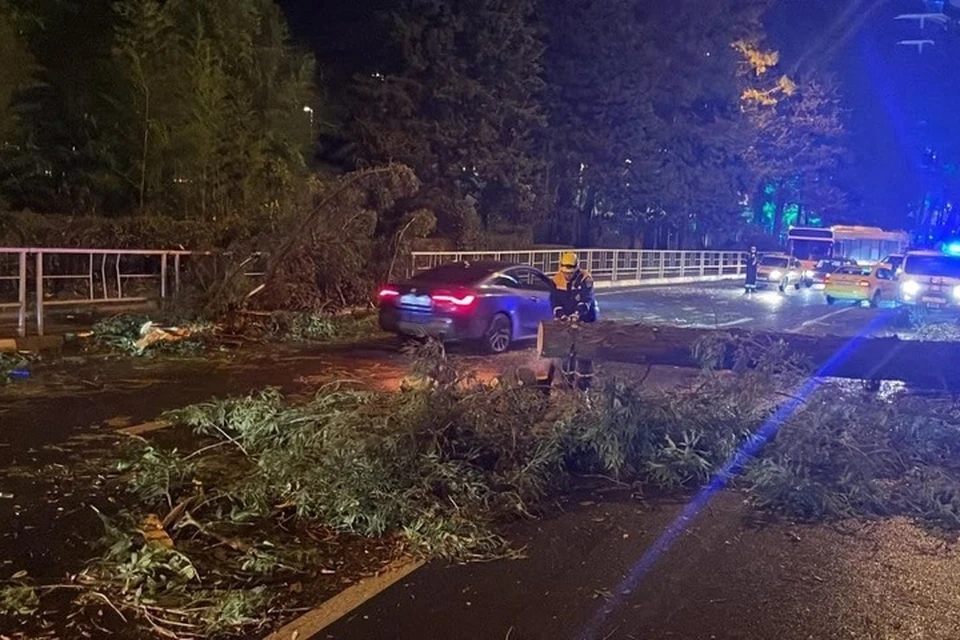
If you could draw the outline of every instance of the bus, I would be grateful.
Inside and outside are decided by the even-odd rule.
[[[885,257],[894,254],[902,254],[908,247],[910,238],[907,233],[900,231],[886,231],[876,227],[854,226],[837,226],[825,228],[795,227],[788,230],[788,254],[800,260],[804,270],[813,270],[819,261],[832,258],[843,258],[853,260],[862,265],[876,264]]]

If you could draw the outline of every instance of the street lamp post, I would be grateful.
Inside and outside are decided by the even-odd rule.
[[[313,127],[314,119],[314,109],[309,106],[304,106],[303,111],[309,115],[311,128]]]

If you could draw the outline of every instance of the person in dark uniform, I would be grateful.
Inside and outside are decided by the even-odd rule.
[[[749,253],[746,259],[745,295],[749,295],[754,294],[757,288],[757,283],[759,259],[756,246],[751,246]]]
[[[550,294],[555,319],[562,321],[579,322],[595,322],[598,318],[599,312],[594,293],[593,279],[587,271],[580,268],[578,256],[572,252],[566,252],[561,257],[559,272],[553,276],[554,287]],[[593,371],[593,361],[569,356],[561,361],[561,369],[566,381],[582,390],[588,389],[592,383]],[[552,364],[550,378],[552,378],[554,368]]]

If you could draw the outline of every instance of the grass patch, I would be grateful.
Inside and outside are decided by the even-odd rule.
[[[365,311],[347,314],[322,314],[303,312],[279,312],[262,316],[258,326],[248,326],[245,332],[256,334],[270,340],[294,342],[343,342],[367,339],[380,333],[376,311]]]
[[[220,347],[225,338],[239,338],[259,342],[347,342],[368,339],[380,333],[376,312],[371,311],[336,315],[299,312],[253,313],[238,313],[219,324],[174,317],[157,318],[142,314],[124,314],[98,321],[93,328],[93,337],[96,346],[126,355],[151,358],[158,355],[191,356]],[[156,341],[148,339],[152,335],[157,337]]]

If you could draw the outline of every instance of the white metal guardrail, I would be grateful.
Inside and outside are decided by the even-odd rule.
[[[18,335],[26,336],[30,314],[34,315],[37,334],[43,335],[47,309],[58,307],[146,302],[174,298],[182,292],[187,263],[193,260],[218,258],[214,253],[173,250],[120,250],[98,249],[20,248],[0,248],[0,312],[13,310],[16,314]],[[245,275],[255,277],[262,274],[251,272]]]
[[[583,266],[590,271],[597,284],[603,286],[626,286],[687,281],[733,278],[744,275],[745,252],[632,250],[587,249],[576,251]],[[533,250],[527,251],[477,252],[415,252],[412,256],[412,272],[417,273],[447,262],[466,261],[501,261],[529,265],[551,274],[559,270],[560,256],[568,250]]]
[[[199,259],[217,260],[218,254],[175,250],[131,250],[0,247],[0,314],[13,312],[16,317],[18,335],[25,336],[32,315],[38,336],[44,334],[46,312],[51,308],[146,302],[174,298],[182,292],[188,264]],[[589,249],[577,251],[583,265],[590,270],[599,287],[623,287],[646,284],[705,281],[743,276],[744,254],[739,252],[627,250]],[[413,274],[446,262],[491,260],[531,265],[549,274],[558,271],[560,257],[564,250],[531,250],[527,251],[437,252],[415,252],[409,266]],[[256,278],[260,274],[249,268],[246,276]]]

